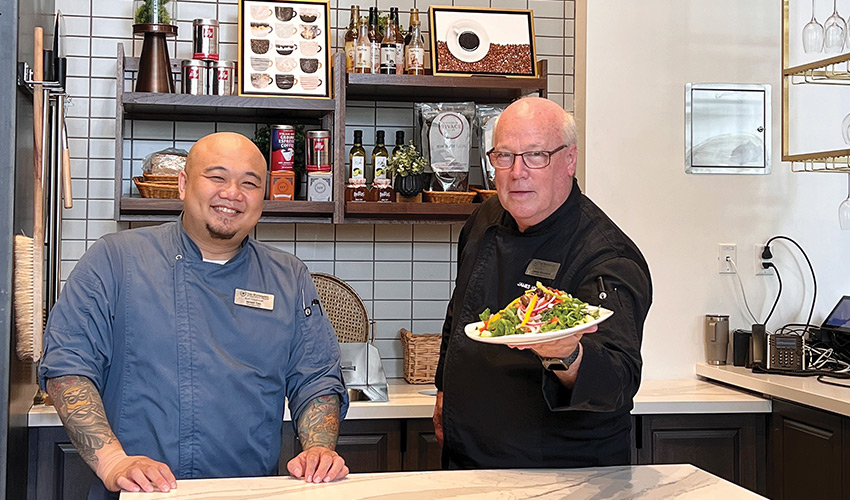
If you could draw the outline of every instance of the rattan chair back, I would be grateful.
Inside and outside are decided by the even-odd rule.
[[[333,275],[322,273],[312,273],[312,278],[317,289],[321,303],[337,335],[339,342],[347,343],[356,342],[365,342],[369,341],[370,324],[366,307],[358,294],[349,284]]]

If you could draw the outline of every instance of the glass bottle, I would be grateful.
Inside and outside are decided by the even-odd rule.
[[[349,154],[351,173],[350,178],[360,178],[365,179],[366,152],[362,145],[362,130],[354,130],[354,143]]]
[[[359,5],[352,5],[349,25],[344,38],[344,48],[346,59],[346,72],[350,73],[354,72],[355,50],[355,45],[358,37],[359,21]]]
[[[354,73],[372,73],[372,47],[369,35],[369,25],[366,17],[361,17],[359,23],[359,30],[357,40],[355,44],[355,50]]]
[[[380,69],[380,73],[385,74],[396,74],[396,45],[397,17],[397,10],[391,8],[389,18],[380,47],[380,54],[381,60]]]
[[[405,48],[405,65],[406,73],[412,75],[425,75],[424,66],[425,48],[424,39],[421,30],[421,23],[419,19],[419,13],[418,9],[411,9],[411,26],[409,35],[410,39]]]
[[[404,144],[404,138],[405,132],[402,130],[397,130],[395,140],[395,145],[391,153],[391,157],[394,158]]]
[[[375,145],[372,151],[372,156],[373,174],[372,179],[384,179],[388,178],[387,165],[389,155],[385,145],[385,132],[379,129],[376,133]]]
[[[382,39],[378,24],[378,11],[377,7],[370,7],[368,25],[368,36],[371,46],[371,72],[375,74],[380,73],[380,47]]]
[[[396,29],[396,74],[404,74],[404,70],[405,64],[404,60],[405,50],[405,39],[402,33],[402,26],[398,9],[397,7],[393,7],[390,12],[395,11]]]

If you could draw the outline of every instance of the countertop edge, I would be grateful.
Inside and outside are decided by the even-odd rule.
[[[770,413],[772,404],[769,400],[715,383],[695,378],[695,379],[643,381],[640,390],[635,398],[632,415],[677,414]],[[400,381],[391,381],[389,385],[390,402],[354,402],[350,404],[345,420],[394,419],[430,419],[433,414],[435,399],[433,395],[434,385],[413,385]],[[53,427],[62,425],[53,407],[33,406],[28,415],[28,427]],[[291,421],[287,410],[283,421]]]
[[[768,374],[755,374],[745,367],[721,366],[712,366],[699,362],[696,366],[696,374],[702,378],[724,383],[742,389],[756,392],[770,397],[777,398],[831,412],[850,417],[850,390],[842,388],[823,385],[808,387],[814,379],[802,380],[796,377]],[[830,396],[831,392],[837,395],[838,391],[844,391],[843,396]]]

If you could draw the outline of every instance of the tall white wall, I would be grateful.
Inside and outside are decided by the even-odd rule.
[[[737,243],[740,274],[754,315],[763,321],[776,294],[776,277],[754,277],[754,245],[780,233],[799,241],[811,259],[818,277],[818,293],[813,322],[819,323],[842,295],[850,293],[850,231],[840,231],[837,216],[839,202],[847,197],[847,174],[792,173],[789,164],[780,161],[782,0],[645,0],[637,3],[614,0],[586,0],[586,101],[585,132],[587,193],[638,243],[649,263],[654,281],[654,301],[646,327],[643,350],[645,379],[668,379],[694,376],[694,362],[703,361],[702,326],[705,313],[731,314],[731,328],[750,327],[735,276],[717,274],[717,243]],[[690,175],[684,173],[684,87],[687,82],[770,83],[773,89],[772,173],[766,176]],[[794,247],[779,242],[772,247],[784,284],[782,299],[767,329],[774,329],[786,323],[806,321],[813,290],[806,263]],[[831,133],[834,123],[808,123],[807,133]],[[796,41],[799,26],[791,26]]]

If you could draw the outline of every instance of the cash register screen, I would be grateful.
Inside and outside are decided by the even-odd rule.
[[[841,331],[845,333],[850,333],[850,296],[845,296],[840,299],[838,303],[826,319],[822,325],[822,328],[828,328]]]

